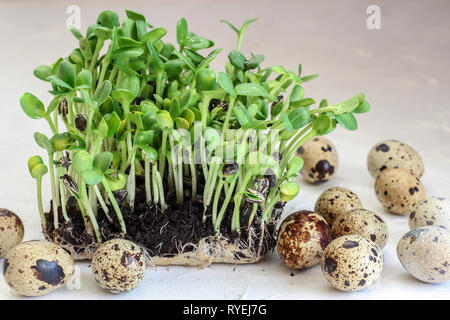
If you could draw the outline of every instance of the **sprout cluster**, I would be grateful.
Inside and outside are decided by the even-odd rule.
[[[34,136],[36,143],[48,153],[47,163],[39,156],[31,157],[28,162],[30,173],[37,182],[39,210],[44,228],[47,224],[43,210],[41,191],[42,176],[50,174],[54,228],[59,229],[58,208],[67,223],[67,201],[71,195],[75,198],[85,223],[86,231],[96,236],[98,242],[102,241],[97,222],[98,210],[102,210],[112,223],[115,214],[124,235],[127,231],[121,207],[115,197],[115,191],[126,190],[128,207],[135,208],[136,176],[143,176],[147,205],[158,205],[163,214],[170,200],[182,204],[189,198],[204,202],[203,220],[210,222],[218,233],[228,208],[233,209],[231,230],[240,233],[243,213],[250,212],[246,225],[251,225],[257,216],[262,227],[272,219],[272,211],[298,195],[299,186],[294,180],[304,163],[294,152],[312,136],[328,134],[339,124],[350,131],[358,128],[354,114],[368,111],[370,107],[363,93],[340,103],[330,105],[322,99],[316,108],[316,100],[304,96],[303,83],[317,76],[301,76],[301,64],[297,73],[291,72],[280,66],[262,67],[264,56],[259,54],[246,57],[240,50],[244,32],[253,20],[249,20],[239,29],[225,21],[238,35],[237,48],[229,52],[224,71],[217,73],[208,66],[222,50],[212,50],[213,42],[190,31],[184,17],[177,22],[177,46],[162,40],[168,31],[153,26],[139,13],[126,11],[127,18],[120,23],[117,12],[106,10],[99,15],[96,24],[89,26],[85,35],[74,29],[70,30],[80,43],[66,58],[61,58],[51,65],[41,65],[33,71],[35,76],[51,85],[53,99],[47,107],[32,93],[24,93],[19,102],[23,110],[32,119],[45,119],[50,127],[52,137],[37,132]],[[207,220],[207,212],[211,212],[211,219]]]

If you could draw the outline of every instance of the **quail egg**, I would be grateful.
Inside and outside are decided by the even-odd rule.
[[[450,201],[444,198],[440,197],[430,197],[426,199],[421,201],[414,206],[409,216],[409,225],[410,229],[414,229],[419,227],[428,226],[440,226],[450,230]]]
[[[335,175],[338,168],[338,156],[336,148],[331,141],[323,137],[315,137],[302,145],[297,151],[297,155],[301,157],[304,161],[304,163],[301,172],[306,180],[313,183],[319,183],[328,181]]]
[[[325,218],[329,225],[332,225],[338,215],[347,211],[354,209],[362,208],[362,204],[358,196],[353,192],[345,188],[338,187],[334,187],[326,190],[321,194],[316,202],[314,211],[320,214]]]
[[[11,249],[6,256],[3,267],[4,278],[9,287],[18,294],[26,296],[39,296],[53,291],[62,286],[74,274],[74,261],[70,255],[62,248],[52,243],[45,241],[29,241],[20,244]]]
[[[383,254],[381,248],[375,243],[359,235],[347,235],[338,238],[332,241],[325,250],[321,260],[322,273],[331,286],[342,291],[357,291],[370,286],[377,280],[381,273],[383,268]]]
[[[421,178],[424,172],[424,166],[420,155],[411,147],[405,143],[394,140],[386,140],[375,145],[370,151],[367,160],[367,167],[372,177],[375,178],[384,170],[388,168],[403,168],[412,171],[417,177]]]
[[[14,213],[8,209],[0,208],[0,258],[4,257],[8,252],[11,248],[17,245],[22,242],[24,235],[24,226],[20,218]]]
[[[341,214],[334,222],[331,230],[333,238],[337,238],[341,236],[354,234],[363,236],[374,242],[382,248],[384,247],[387,241],[388,230],[386,222],[378,215],[370,210],[362,209],[354,209]]]
[[[120,293],[130,291],[136,288],[144,278],[146,271],[146,265],[144,253],[139,246],[132,242],[124,239],[115,239],[103,243],[96,251],[92,259],[92,269],[94,277],[100,287],[112,293]]]
[[[376,180],[375,185],[375,190],[376,196],[383,206],[387,208],[391,212],[404,215],[409,214],[414,206],[415,205],[426,197],[424,188],[419,179],[406,169],[400,168],[390,168],[383,171]]]
[[[277,246],[278,253],[281,259],[285,262],[288,267],[295,269],[299,269],[308,268],[319,263],[322,253],[331,240],[329,226],[323,217],[313,211],[303,210],[294,213],[285,218],[280,227],[278,235]]]
[[[399,241],[397,247],[397,254],[400,261],[404,268],[414,277],[422,281],[430,283],[441,283],[450,280],[450,231],[440,227],[420,227],[406,233]]]

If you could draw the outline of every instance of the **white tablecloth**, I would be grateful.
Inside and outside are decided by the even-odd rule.
[[[80,289],[63,288],[43,297],[50,299],[216,299],[415,299],[450,298],[450,284],[431,285],[415,280],[400,265],[395,250],[397,242],[408,229],[406,217],[393,215],[384,210],[375,198],[372,179],[366,168],[366,156],[371,146],[382,140],[393,138],[406,142],[418,150],[425,162],[425,174],[422,180],[428,195],[450,197],[449,169],[450,165],[450,110],[449,101],[450,67],[448,56],[450,49],[450,21],[447,16],[450,8],[449,1],[376,1],[381,10],[381,30],[369,30],[366,26],[367,8],[373,1],[240,1],[236,0],[220,1],[197,0],[193,1],[135,1],[123,8],[124,1],[0,1],[0,29],[2,33],[0,56],[0,125],[0,207],[8,208],[19,214],[25,223],[25,240],[41,238],[35,195],[35,183],[29,175],[26,163],[29,156],[42,153],[33,140],[32,134],[36,131],[48,132],[45,122],[28,119],[21,110],[18,102],[22,92],[29,91],[49,102],[48,85],[34,78],[31,71],[38,65],[51,63],[59,57],[68,55],[77,43],[66,27],[68,5],[77,4],[81,9],[81,27],[83,32],[89,23],[93,23],[101,10],[108,8],[118,10],[124,16],[123,9],[132,9],[144,13],[152,24],[169,29],[168,39],[175,43],[175,27],[177,19],[183,16],[187,18],[190,29],[201,35],[214,39],[216,46],[230,51],[235,45],[235,35],[227,26],[218,22],[222,17],[239,25],[248,18],[258,17],[259,21],[250,27],[244,37],[243,52],[264,53],[268,64],[280,64],[295,71],[301,61],[305,73],[319,73],[321,77],[306,85],[306,94],[317,99],[326,98],[331,102],[337,102],[361,91],[365,91],[372,106],[372,112],[358,117],[360,127],[357,132],[349,132],[340,128],[329,136],[338,149],[341,164],[335,179],[323,185],[311,185],[303,181],[300,195],[286,207],[285,214],[301,209],[312,209],[319,194],[328,187],[337,186],[350,188],[359,195],[365,207],[381,214],[388,221],[390,236],[385,250],[385,266],[381,278],[372,288],[351,294],[339,292],[329,287],[318,265],[306,271],[292,271],[283,265],[274,251],[265,261],[251,266],[213,265],[204,269],[177,267],[150,268],[142,285],[134,291],[124,295],[110,295],[99,289],[91,276],[89,263],[77,263],[81,277]],[[0,299],[21,298],[10,294],[4,282],[0,278]],[[227,60],[223,52],[214,63],[216,70]]]

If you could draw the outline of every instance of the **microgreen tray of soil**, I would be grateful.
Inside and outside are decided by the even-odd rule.
[[[214,49],[215,43],[189,30],[186,20],[182,17],[176,24],[176,45],[165,41],[166,29],[151,25],[142,14],[127,10],[125,19],[121,22],[116,12],[107,10],[100,13],[96,22],[88,27],[85,35],[76,29],[70,29],[78,45],[67,57],[57,59],[54,63],[37,67],[33,72],[36,77],[49,83],[52,100],[47,106],[34,94],[25,92],[19,102],[26,115],[33,119],[43,119],[48,123],[51,135],[36,132],[33,137],[46,156],[34,155],[27,161],[30,174],[36,181],[38,208],[45,238],[62,246],[76,259],[90,259],[100,243],[111,239],[124,238],[139,244],[154,265],[174,265],[203,266],[213,263],[255,263],[276,246],[276,226],[286,202],[298,196],[300,187],[295,180],[304,162],[295,152],[310,138],[330,133],[339,125],[349,130],[357,130],[355,114],[367,112],[370,108],[363,93],[331,105],[326,99],[316,100],[305,95],[304,84],[318,75],[302,75],[302,64],[294,73],[279,65],[265,67],[263,54],[244,55],[241,50],[245,30],[257,19],[248,20],[239,28],[222,19],[237,35],[236,49],[228,52],[224,68],[217,72],[210,68],[211,62],[220,54],[224,54],[220,48]],[[50,180],[52,202],[48,213],[44,210],[42,181],[46,175]]]

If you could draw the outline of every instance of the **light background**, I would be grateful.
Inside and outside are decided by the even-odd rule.
[[[318,99],[327,98],[333,104],[363,90],[372,106],[371,112],[358,117],[360,127],[357,132],[347,132],[340,128],[328,136],[338,148],[341,164],[335,179],[323,185],[313,186],[303,181],[300,195],[286,207],[285,214],[301,209],[312,209],[319,194],[328,187],[337,186],[350,188],[359,195],[365,207],[380,213],[389,223],[390,238],[385,250],[385,267],[380,280],[370,289],[351,294],[338,292],[328,286],[318,266],[305,271],[294,271],[293,278],[274,252],[264,262],[246,266],[216,265],[203,269],[177,267],[149,269],[143,284],[133,292],[117,296],[106,294],[98,288],[91,276],[88,263],[79,263],[81,270],[81,290],[63,288],[42,298],[51,299],[136,299],[363,299],[419,299],[450,298],[450,284],[431,285],[420,282],[408,275],[397,260],[395,248],[400,237],[408,230],[407,218],[388,214],[376,200],[373,189],[374,182],[366,170],[366,157],[370,148],[379,141],[393,138],[408,143],[420,152],[425,164],[425,174],[422,181],[429,195],[450,197],[449,167],[450,163],[450,108],[449,103],[450,65],[449,61],[450,43],[450,1],[379,1],[322,0],[318,1],[254,1],[235,0],[219,1],[205,0],[183,1],[166,0],[140,1],[91,1],[4,1],[0,2],[0,29],[2,33],[0,56],[0,206],[13,210],[22,217],[26,228],[25,240],[41,238],[39,217],[36,206],[35,184],[26,167],[28,157],[42,152],[34,143],[32,135],[36,130],[49,133],[45,122],[28,119],[21,110],[18,101],[24,91],[32,92],[45,101],[49,102],[48,85],[33,77],[32,70],[38,65],[51,63],[61,56],[67,56],[76,45],[76,40],[66,28],[66,7],[72,3],[81,7],[81,30],[95,21],[99,11],[106,9],[116,9],[124,18],[124,8],[142,12],[153,25],[168,28],[167,40],[175,42],[175,26],[178,18],[186,17],[190,30],[215,41],[216,47],[225,48],[213,65],[218,72],[226,59],[226,52],[235,47],[235,34],[218,20],[223,18],[239,25],[249,18],[258,17],[260,21],[250,26],[244,37],[243,52],[264,53],[267,64],[281,64],[294,71],[301,62],[305,74],[319,73],[320,77],[305,86],[307,95]],[[366,26],[366,9],[371,3],[381,7],[381,30],[369,31]],[[0,299],[20,298],[9,294],[4,282],[0,280]]]

